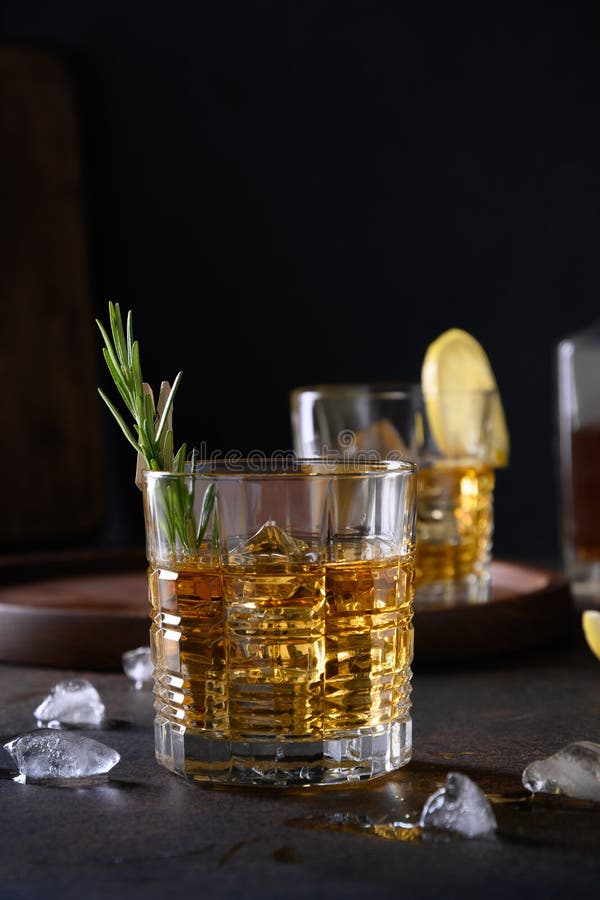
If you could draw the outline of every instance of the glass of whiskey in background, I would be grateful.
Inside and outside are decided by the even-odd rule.
[[[485,602],[489,597],[494,516],[493,503],[495,464],[491,462],[488,447],[498,395],[496,390],[466,390],[426,396],[418,382],[377,384],[331,384],[297,387],[290,394],[292,430],[295,451],[302,455],[328,454],[346,459],[411,459],[418,464],[416,580],[415,604]]]
[[[404,461],[300,460],[293,453],[287,457],[196,463],[185,473],[144,472],[144,492],[155,704],[155,744],[157,760],[169,770],[191,780],[229,785],[298,787],[365,782],[405,765],[411,759],[411,681],[416,489],[416,466]]]
[[[566,337],[558,343],[556,351],[556,387],[560,518],[559,528],[562,548],[563,563],[574,597],[585,597],[596,602],[600,601],[600,321],[589,327]]]
[[[440,602],[444,604],[485,602],[489,599],[491,583],[491,567],[494,523],[493,502],[495,482],[495,465],[489,452],[489,436],[498,399],[497,390],[473,390],[454,391],[422,396],[422,406],[416,415],[415,443],[418,462],[417,596],[420,603]]]

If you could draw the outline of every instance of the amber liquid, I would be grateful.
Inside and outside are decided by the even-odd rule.
[[[572,445],[573,537],[576,558],[583,561],[600,561],[600,424],[583,426],[582,428],[572,434]]]
[[[452,465],[444,463],[421,469],[418,474],[416,589],[435,583],[450,582],[479,575],[489,563],[492,542],[494,471],[490,466],[468,465]]]
[[[207,733],[233,741],[276,739],[280,741],[328,740],[337,736],[388,725],[400,719],[408,720],[413,639],[413,557],[388,559],[299,566],[298,571],[275,575],[257,571],[234,572],[203,568],[151,568],[149,572],[157,721],[177,733]]]

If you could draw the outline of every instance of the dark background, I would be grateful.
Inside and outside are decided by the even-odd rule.
[[[225,2],[214,4],[43,3],[20,0],[3,6],[2,40],[53,48],[69,67],[76,97],[85,185],[91,297],[95,315],[106,321],[109,298],[133,311],[145,379],[154,386],[184,371],[175,411],[175,439],[213,449],[275,450],[291,446],[288,390],[302,383],[417,378],[425,348],[443,330],[457,325],[471,332],[487,349],[503,397],[512,443],[510,466],[497,474],[495,555],[546,562],[559,554],[554,441],[554,351],[559,337],[587,325],[598,316],[598,247],[600,231],[600,30],[594,3],[493,4],[456,5],[437,2],[408,7],[392,2]],[[100,543],[137,543],[143,536],[141,496],[133,484],[135,463],[131,449],[105,411],[109,508]],[[111,391],[98,342],[98,382]]]

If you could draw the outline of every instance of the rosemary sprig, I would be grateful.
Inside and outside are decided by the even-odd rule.
[[[99,388],[99,394],[107,405],[130,444],[141,454],[148,468],[157,471],[183,471],[186,453],[185,443],[173,456],[173,434],[169,424],[174,398],[182,377],[182,372],[178,373],[167,395],[159,417],[156,413],[152,391],[143,381],[140,362],[139,343],[133,339],[132,311],[128,312],[125,332],[119,305],[110,301],[109,306],[110,336],[107,330],[97,318],[96,322],[104,340],[103,355],[108,369],[126,407],[133,419],[134,435],[121,414],[105,393]],[[176,462],[181,468],[174,468]]]
[[[109,372],[133,422],[131,427],[108,396],[99,388],[99,393],[114,417],[123,433],[138,455],[136,482],[141,489],[141,472],[143,468],[178,473],[185,472],[187,445],[183,443],[175,453],[171,423],[174,397],[181,380],[182,372],[178,373],[171,387],[167,382],[163,382],[156,407],[152,390],[143,380],[140,361],[139,343],[133,338],[132,311],[128,312],[124,329],[119,303],[108,302],[110,333],[97,318],[96,322],[104,341],[103,355]],[[203,499],[198,523],[195,518],[194,503],[195,486],[193,479],[177,479],[164,485],[163,504],[160,527],[172,550],[179,544],[188,554],[197,551],[203,540],[213,509],[216,517],[214,484],[209,485]],[[192,470],[196,451],[192,451]],[[213,537],[213,546],[218,538],[215,533]]]

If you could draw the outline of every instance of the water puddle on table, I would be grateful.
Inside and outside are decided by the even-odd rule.
[[[424,836],[423,829],[416,825],[407,826],[392,822],[385,824],[375,822],[365,816],[356,816],[346,813],[336,813],[328,815],[318,815],[288,820],[287,824],[292,826],[320,830],[329,830],[347,832],[362,833],[383,839],[415,843],[422,841]]]
[[[550,846],[564,845],[583,850],[596,851],[597,818],[600,804],[556,795],[532,794],[523,787],[518,776],[446,765],[415,762],[381,781],[359,789],[342,789],[334,794],[321,795],[318,811],[288,819],[286,823],[291,827],[362,834],[390,841],[433,844],[459,840],[496,840]],[[464,773],[482,789],[493,810],[498,824],[495,831],[472,838],[456,832],[422,828],[419,823],[423,806],[430,795],[443,787],[450,771]]]

